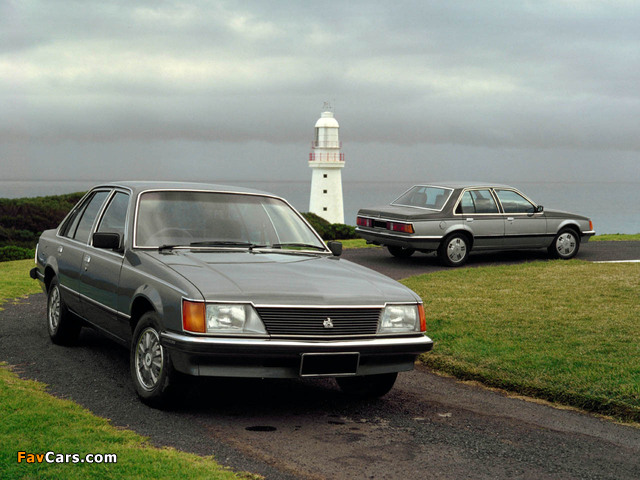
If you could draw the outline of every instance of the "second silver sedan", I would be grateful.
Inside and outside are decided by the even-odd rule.
[[[392,255],[400,257],[410,256],[416,251],[428,252],[437,251],[441,262],[448,266],[461,266],[467,261],[470,251],[546,248],[553,258],[571,259],[578,253],[581,241],[587,241],[595,233],[592,221],[587,217],[570,213],[547,209],[537,204],[513,187],[505,185],[446,183],[435,185],[415,185],[390,204],[385,206],[359,209],[356,232],[370,243],[386,246]]]

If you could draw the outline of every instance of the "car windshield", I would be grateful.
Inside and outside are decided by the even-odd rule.
[[[418,207],[441,211],[442,209],[452,193],[452,189],[440,187],[417,185],[410,189],[394,201],[391,205]]]
[[[279,248],[326,251],[324,244],[293,209],[285,202],[279,199],[265,196],[229,193],[182,191],[154,191],[141,194],[137,214],[135,243],[136,247],[178,247],[182,246],[201,247]]]

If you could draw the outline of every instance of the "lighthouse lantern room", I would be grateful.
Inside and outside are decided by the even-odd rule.
[[[312,175],[309,211],[323,218],[332,223],[344,223],[344,213],[341,174],[341,170],[344,166],[344,155],[341,151],[341,144],[339,140],[339,126],[328,103],[325,103],[323,111],[315,126],[315,137],[312,143],[312,151],[309,155],[309,165],[312,169]]]

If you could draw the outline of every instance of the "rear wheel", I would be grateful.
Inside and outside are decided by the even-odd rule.
[[[47,324],[49,336],[54,343],[62,345],[69,345],[76,342],[81,329],[81,325],[75,317],[69,311],[62,297],[59,282],[55,276],[51,281],[48,289],[47,312]]]
[[[154,312],[147,312],[142,316],[135,329],[130,354],[130,369],[136,391],[141,400],[151,406],[159,407],[164,405],[170,398],[175,386],[176,374],[173,370],[168,353],[161,344],[160,337],[159,316]]]
[[[336,381],[341,390],[346,394],[357,397],[366,398],[371,398],[380,397],[386,394],[392,389],[397,377],[397,372],[382,374],[346,377],[336,377]]]
[[[445,239],[438,248],[438,256],[442,264],[446,266],[457,267],[463,265],[468,259],[470,248],[470,243],[467,235],[460,233],[454,233],[445,238]]]
[[[406,258],[412,256],[415,251],[415,249],[408,247],[392,246],[391,245],[387,246],[388,251],[393,255],[393,256],[401,258]]]
[[[573,229],[565,228],[558,233],[549,247],[548,246],[548,251],[551,257],[563,259],[571,259],[577,254],[580,246],[580,238]]]

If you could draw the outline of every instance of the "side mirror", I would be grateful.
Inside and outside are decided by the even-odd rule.
[[[121,248],[121,237],[119,233],[103,232],[98,232],[93,234],[92,241],[92,245],[96,248],[118,250]]]
[[[327,245],[329,249],[330,249],[334,256],[341,256],[343,248],[342,244],[343,243],[334,241],[329,241],[331,242],[327,242]]]
[[[544,211],[544,207],[542,205],[538,205],[536,208],[536,213],[540,213]]]

